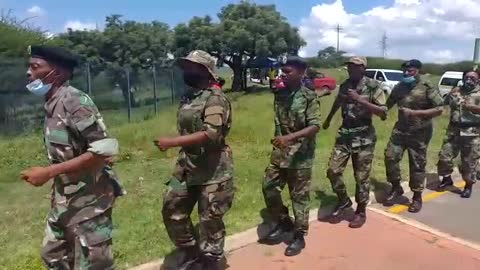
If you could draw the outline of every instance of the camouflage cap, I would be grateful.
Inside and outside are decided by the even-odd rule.
[[[367,67],[368,63],[366,58],[365,57],[357,56],[353,56],[355,57],[351,57],[347,62],[346,60],[345,64],[349,64],[362,65],[365,67]]]
[[[411,60],[404,62],[401,67],[404,68],[414,68],[421,69],[423,65],[421,61],[416,59],[411,59]]]
[[[207,69],[211,76],[215,79],[218,77],[215,72],[215,66],[216,62],[214,57],[213,57],[208,53],[204,51],[200,50],[195,50],[191,52],[190,52],[187,57],[181,58],[178,59],[177,62],[182,69],[183,69],[186,62],[190,62],[198,64],[203,66]]]

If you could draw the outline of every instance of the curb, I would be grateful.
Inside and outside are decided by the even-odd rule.
[[[226,237],[225,246],[225,254],[240,249],[249,245],[257,243],[259,236],[271,230],[271,227],[265,224],[261,224],[242,232],[234,234],[230,236]],[[316,221],[324,219],[332,212],[334,205],[310,210],[309,217],[309,223]],[[128,269],[130,270],[159,270],[165,258],[163,258],[144,264]],[[384,195],[378,196],[373,192],[371,190],[370,195],[370,204],[376,204],[383,199]],[[401,184],[403,189],[408,189],[408,182],[402,182]],[[354,205],[352,207],[356,208],[355,198],[351,196],[350,200],[354,201]]]

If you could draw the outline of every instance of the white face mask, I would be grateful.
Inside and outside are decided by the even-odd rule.
[[[47,74],[43,79],[37,79],[26,85],[26,88],[33,94],[39,96],[44,96],[51,90],[52,86],[52,84],[44,84],[42,80],[46,79],[49,76],[55,71],[53,70]]]

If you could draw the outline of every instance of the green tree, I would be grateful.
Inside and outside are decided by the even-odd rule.
[[[319,51],[317,55],[319,62],[322,66],[327,68],[336,67],[340,66],[344,61],[345,59],[344,54],[347,52],[341,51],[337,52],[335,48],[330,46],[326,48]]]
[[[299,36],[297,28],[291,26],[286,19],[276,9],[274,5],[259,5],[246,1],[242,1],[238,4],[230,4],[222,8],[218,15],[219,23],[214,23],[209,16],[203,18],[195,17],[187,24],[179,24],[174,30],[174,39],[173,48],[176,56],[182,56],[195,49],[205,50],[219,59],[220,63],[225,63],[233,70],[234,76],[232,90],[240,90],[242,85],[242,77],[245,65],[248,60],[257,57],[267,56],[276,57],[285,53],[297,54],[299,49],[305,45],[305,41]]]
[[[106,18],[106,25],[104,31],[72,31],[70,28],[67,33],[60,36],[59,38],[65,41],[67,45],[86,60],[90,64],[93,74],[97,75],[100,71],[105,70],[111,81],[112,85],[118,83],[122,89],[126,101],[129,93],[126,76],[128,70],[130,77],[130,81],[132,86],[139,83],[141,72],[165,61],[170,50],[171,38],[171,30],[167,24],[156,21],[148,23],[143,23],[129,20],[123,21],[121,15],[111,15]],[[133,93],[130,93],[132,101],[135,105]]]

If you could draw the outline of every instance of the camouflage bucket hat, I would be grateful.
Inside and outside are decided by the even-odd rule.
[[[357,56],[353,56],[355,57],[351,57],[347,62],[346,60],[345,64],[349,64],[362,65],[365,67],[367,67],[368,63],[366,58],[365,57]]]
[[[177,62],[179,66],[183,69],[186,62],[190,62],[202,65],[203,66],[207,69],[211,76],[216,80],[218,77],[215,72],[215,65],[216,63],[215,58],[206,52],[201,50],[197,50],[190,52],[187,57],[181,58],[179,58]]]

